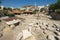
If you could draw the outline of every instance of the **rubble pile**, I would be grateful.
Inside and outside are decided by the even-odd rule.
[[[58,25],[54,23],[45,23],[40,21],[33,24],[34,25],[29,25],[29,28],[28,28],[31,33],[36,37],[36,40],[60,40],[60,29],[59,25]]]

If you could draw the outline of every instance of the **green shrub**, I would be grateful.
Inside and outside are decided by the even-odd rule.
[[[1,19],[0,21],[1,23]]]
[[[12,17],[16,16],[13,14],[8,14],[7,16]]]
[[[56,11],[59,15],[60,13],[60,9],[56,9]]]
[[[4,14],[5,16],[14,17],[16,15],[13,14],[8,13]]]
[[[36,14],[36,11],[33,11],[33,14]]]
[[[39,11],[37,10],[35,10],[34,9],[33,14],[35,14]]]

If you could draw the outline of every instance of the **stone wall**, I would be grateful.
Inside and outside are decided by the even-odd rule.
[[[51,15],[53,19],[60,20],[60,14],[53,12],[49,14]]]

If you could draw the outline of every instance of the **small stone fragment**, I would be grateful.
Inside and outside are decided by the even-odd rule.
[[[55,36],[55,40],[59,40],[59,38]]]
[[[48,35],[48,39],[51,40],[55,40],[54,36],[52,35]]]

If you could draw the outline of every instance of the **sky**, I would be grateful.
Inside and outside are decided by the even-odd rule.
[[[41,6],[49,4],[56,3],[58,1],[56,0],[3,0],[2,4],[0,4],[6,7],[17,7],[15,8],[20,7],[27,5],[35,5],[35,1],[37,6]]]

